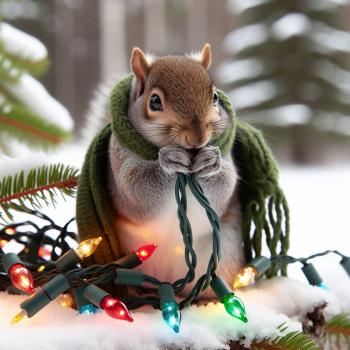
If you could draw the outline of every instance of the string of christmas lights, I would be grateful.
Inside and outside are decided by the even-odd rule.
[[[185,260],[189,270],[186,275],[173,283],[163,282],[152,276],[146,275],[136,270],[129,270],[139,265],[151,256],[156,246],[155,244],[142,247],[112,263],[102,266],[94,265],[85,269],[78,266],[82,259],[92,254],[102,239],[98,237],[81,242],[76,249],[70,249],[65,240],[66,236],[75,237],[68,233],[68,223],[62,228],[58,227],[51,219],[35,211],[31,213],[49,222],[49,224],[41,228],[30,222],[13,225],[3,229],[0,233],[5,235],[4,240],[8,239],[9,229],[16,230],[21,226],[30,225],[36,229],[35,233],[15,232],[16,241],[25,245],[24,251],[30,254],[30,259],[24,261],[27,268],[32,268],[34,285],[39,287],[32,296],[20,304],[21,312],[13,318],[12,323],[17,323],[26,316],[32,317],[49,303],[67,290],[71,290],[79,310],[91,310],[95,307],[102,308],[111,316],[129,321],[133,320],[128,309],[135,309],[145,305],[150,305],[161,310],[164,320],[175,332],[179,332],[180,328],[181,315],[180,310],[193,302],[202,291],[210,286],[223,304],[227,312],[234,317],[247,323],[245,308],[243,303],[216,273],[217,268],[220,258],[220,221],[217,215],[210,205],[194,175],[179,174],[175,188],[175,194],[178,207],[179,223],[185,247]],[[191,225],[187,217],[187,202],[186,189],[187,185],[204,210],[213,228],[213,251],[208,262],[208,267],[206,273],[199,277],[188,296],[179,302],[176,297],[195,277],[195,270],[197,261],[196,254],[192,245],[193,241]],[[142,289],[143,295],[139,297],[129,297],[117,299],[97,286],[111,281],[115,284]],[[52,246],[51,254],[58,246],[61,250],[61,255],[45,263],[37,257],[44,241],[48,245]],[[61,231],[56,239],[47,239],[47,231],[54,229]],[[9,287],[8,280],[0,275],[0,287]],[[84,300],[90,304],[78,305],[77,299]],[[27,237],[21,240],[23,236]],[[144,284],[148,285],[147,289]]]
[[[329,289],[327,285],[323,281],[313,264],[308,261],[330,254],[334,254],[341,257],[340,264],[350,277],[350,257],[348,257],[337,250],[327,250],[322,252],[310,255],[311,256],[298,258],[287,255],[279,255],[269,258],[262,256],[258,256],[241,269],[234,281],[233,285],[233,289],[238,289],[243,287],[247,287],[252,285],[267,272],[273,263],[287,265],[292,264],[297,262],[302,264],[302,271],[310,284],[325,289]]]
[[[221,277],[215,273],[220,260],[220,221],[204,194],[201,187],[193,175],[180,174],[176,183],[175,192],[178,209],[179,223],[185,247],[185,260],[189,270],[184,277],[172,283],[161,281],[136,269],[140,265],[150,258],[157,247],[156,243],[140,247],[115,261],[105,265],[94,265],[84,268],[79,265],[83,259],[94,253],[101,241],[100,237],[91,238],[82,242],[75,248],[71,248],[66,239],[77,240],[77,235],[68,229],[72,220],[62,227],[58,226],[48,217],[37,211],[30,211],[31,214],[45,221],[44,226],[28,221],[6,226],[0,230],[0,241],[4,247],[11,239],[24,246],[19,254],[0,252],[3,270],[0,274],[0,289],[31,295],[20,304],[21,311],[11,320],[15,324],[25,317],[31,318],[60,295],[65,295],[61,303],[72,307],[73,301],[64,293],[71,292],[77,309],[81,313],[88,313],[102,310],[111,317],[119,320],[132,322],[133,318],[129,311],[147,305],[161,310],[164,322],[176,332],[180,332],[181,309],[191,304],[204,289],[211,287],[229,315],[244,322],[248,322],[243,302],[233,293],[235,289],[251,285],[269,269],[272,263],[287,265],[298,262],[303,265],[302,269],[309,282],[324,288],[323,282],[310,260],[322,256],[333,253],[342,257],[340,263],[350,276],[350,258],[333,249],[304,258],[297,258],[287,255],[270,257],[258,256],[242,269],[234,281],[233,290],[230,289]],[[199,277],[186,298],[179,299],[178,294],[197,277],[195,273],[197,258],[192,245],[193,241],[191,226],[186,214],[187,208],[186,186],[187,186],[204,209],[213,229],[213,250],[209,260],[206,273]],[[111,294],[99,287],[111,282],[115,285],[134,289],[139,296],[122,297]],[[55,239],[52,230],[58,232]]]

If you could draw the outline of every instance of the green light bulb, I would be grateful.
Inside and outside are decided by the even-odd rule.
[[[246,323],[248,322],[248,320],[246,314],[245,307],[242,301],[237,297],[236,297],[234,293],[230,293],[226,295],[225,295],[222,301],[227,312],[228,313],[232,316]]]
[[[179,332],[179,328],[181,319],[181,316],[178,305],[176,302],[172,301],[167,301],[169,302],[165,302],[162,308],[162,315],[164,320],[169,327],[170,327],[177,333]]]

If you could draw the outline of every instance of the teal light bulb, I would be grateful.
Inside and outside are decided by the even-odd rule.
[[[242,301],[237,297],[236,297],[234,293],[228,293],[222,300],[222,302],[228,314],[246,323],[248,322],[248,320],[246,314],[245,307]]]
[[[94,305],[90,304],[86,304],[82,306],[81,306],[79,310],[79,313],[82,314],[95,314],[97,312],[97,308]]]
[[[181,319],[181,316],[178,305],[176,302],[172,301],[167,301],[169,302],[165,302],[162,308],[162,315],[164,320],[169,327],[170,327],[177,333],[179,332],[179,328]]]
[[[318,286],[318,287],[323,289],[326,290],[330,290],[330,288],[322,281]]]

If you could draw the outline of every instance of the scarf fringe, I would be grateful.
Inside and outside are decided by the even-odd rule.
[[[276,162],[273,157],[260,132],[248,124],[240,122],[237,128],[236,142],[233,148],[233,154],[239,169],[241,180],[239,193],[242,205],[242,225],[244,248],[246,260],[249,261],[255,257],[261,255],[264,241],[270,252],[271,256],[287,253],[289,246],[289,211],[286,199],[282,190],[279,186],[278,177],[278,170]],[[267,274],[269,278],[279,273],[286,275],[286,267],[273,264]]]

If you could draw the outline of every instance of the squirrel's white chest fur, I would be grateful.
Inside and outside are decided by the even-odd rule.
[[[178,208],[175,197],[175,180],[171,182],[164,180],[153,168],[152,173],[147,172],[141,179],[135,177],[135,171],[141,167],[147,168],[147,163],[143,163],[134,155],[119,146],[115,138],[112,138],[110,145],[110,157],[111,171],[109,175],[111,193],[116,211],[115,224],[121,246],[125,252],[132,251],[144,245],[155,243],[159,246],[150,259],[144,262],[139,268],[145,273],[153,276],[162,281],[173,282],[185,276],[188,270],[185,260],[183,239],[179,226],[179,221],[177,213]],[[211,199],[212,206],[222,220],[221,227],[221,261],[219,265],[219,273],[229,284],[241,267],[243,260],[239,201],[234,199],[233,195],[237,180],[237,173],[232,161],[227,160],[223,171],[223,177],[211,183],[209,187],[205,186],[204,191]],[[208,264],[212,251],[212,228],[203,208],[187,187],[187,215],[192,228],[193,240],[193,247],[196,253],[197,261],[195,281],[206,272]],[[200,297],[215,297],[210,289]],[[192,288],[194,281],[183,290],[185,294]]]
[[[144,263],[141,268],[144,272],[165,280],[175,281],[177,279],[185,276],[187,269],[184,257],[184,247],[182,235],[179,226],[179,220],[177,214],[177,205],[174,192],[174,196],[169,198],[166,205],[159,213],[157,217],[139,224],[132,224],[123,222],[118,220],[118,229],[124,231],[120,235],[122,245],[128,252],[146,244],[157,243],[158,247],[153,255],[151,260]],[[198,273],[204,273],[211,251],[211,227],[204,210],[196,200],[191,192],[187,188],[187,215],[191,224],[194,240],[193,244],[198,258],[198,265],[197,269]]]
[[[145,273],[155,276],[160,280],[173,282],[176,280],[185,276],[188,270],[184,256],[184,245],[177,214],[177,206],[175,194],[168,199],[167,204],[159,213],[157,217],[139,224],[132,224],[121,221],[117,222],[119,232],[124,232],[121,236],[121,244],[127,251],[131,251],[138,247],[146,244],[157,243],[158,247],[149,261],[144,262],[140,268]],[[191,224],[194,240],[193,245],[197,255],[198,263],[196,270],[197,277],[205,273],[212,250],[212,229],[204,210],[187,187],[187,215]]]

